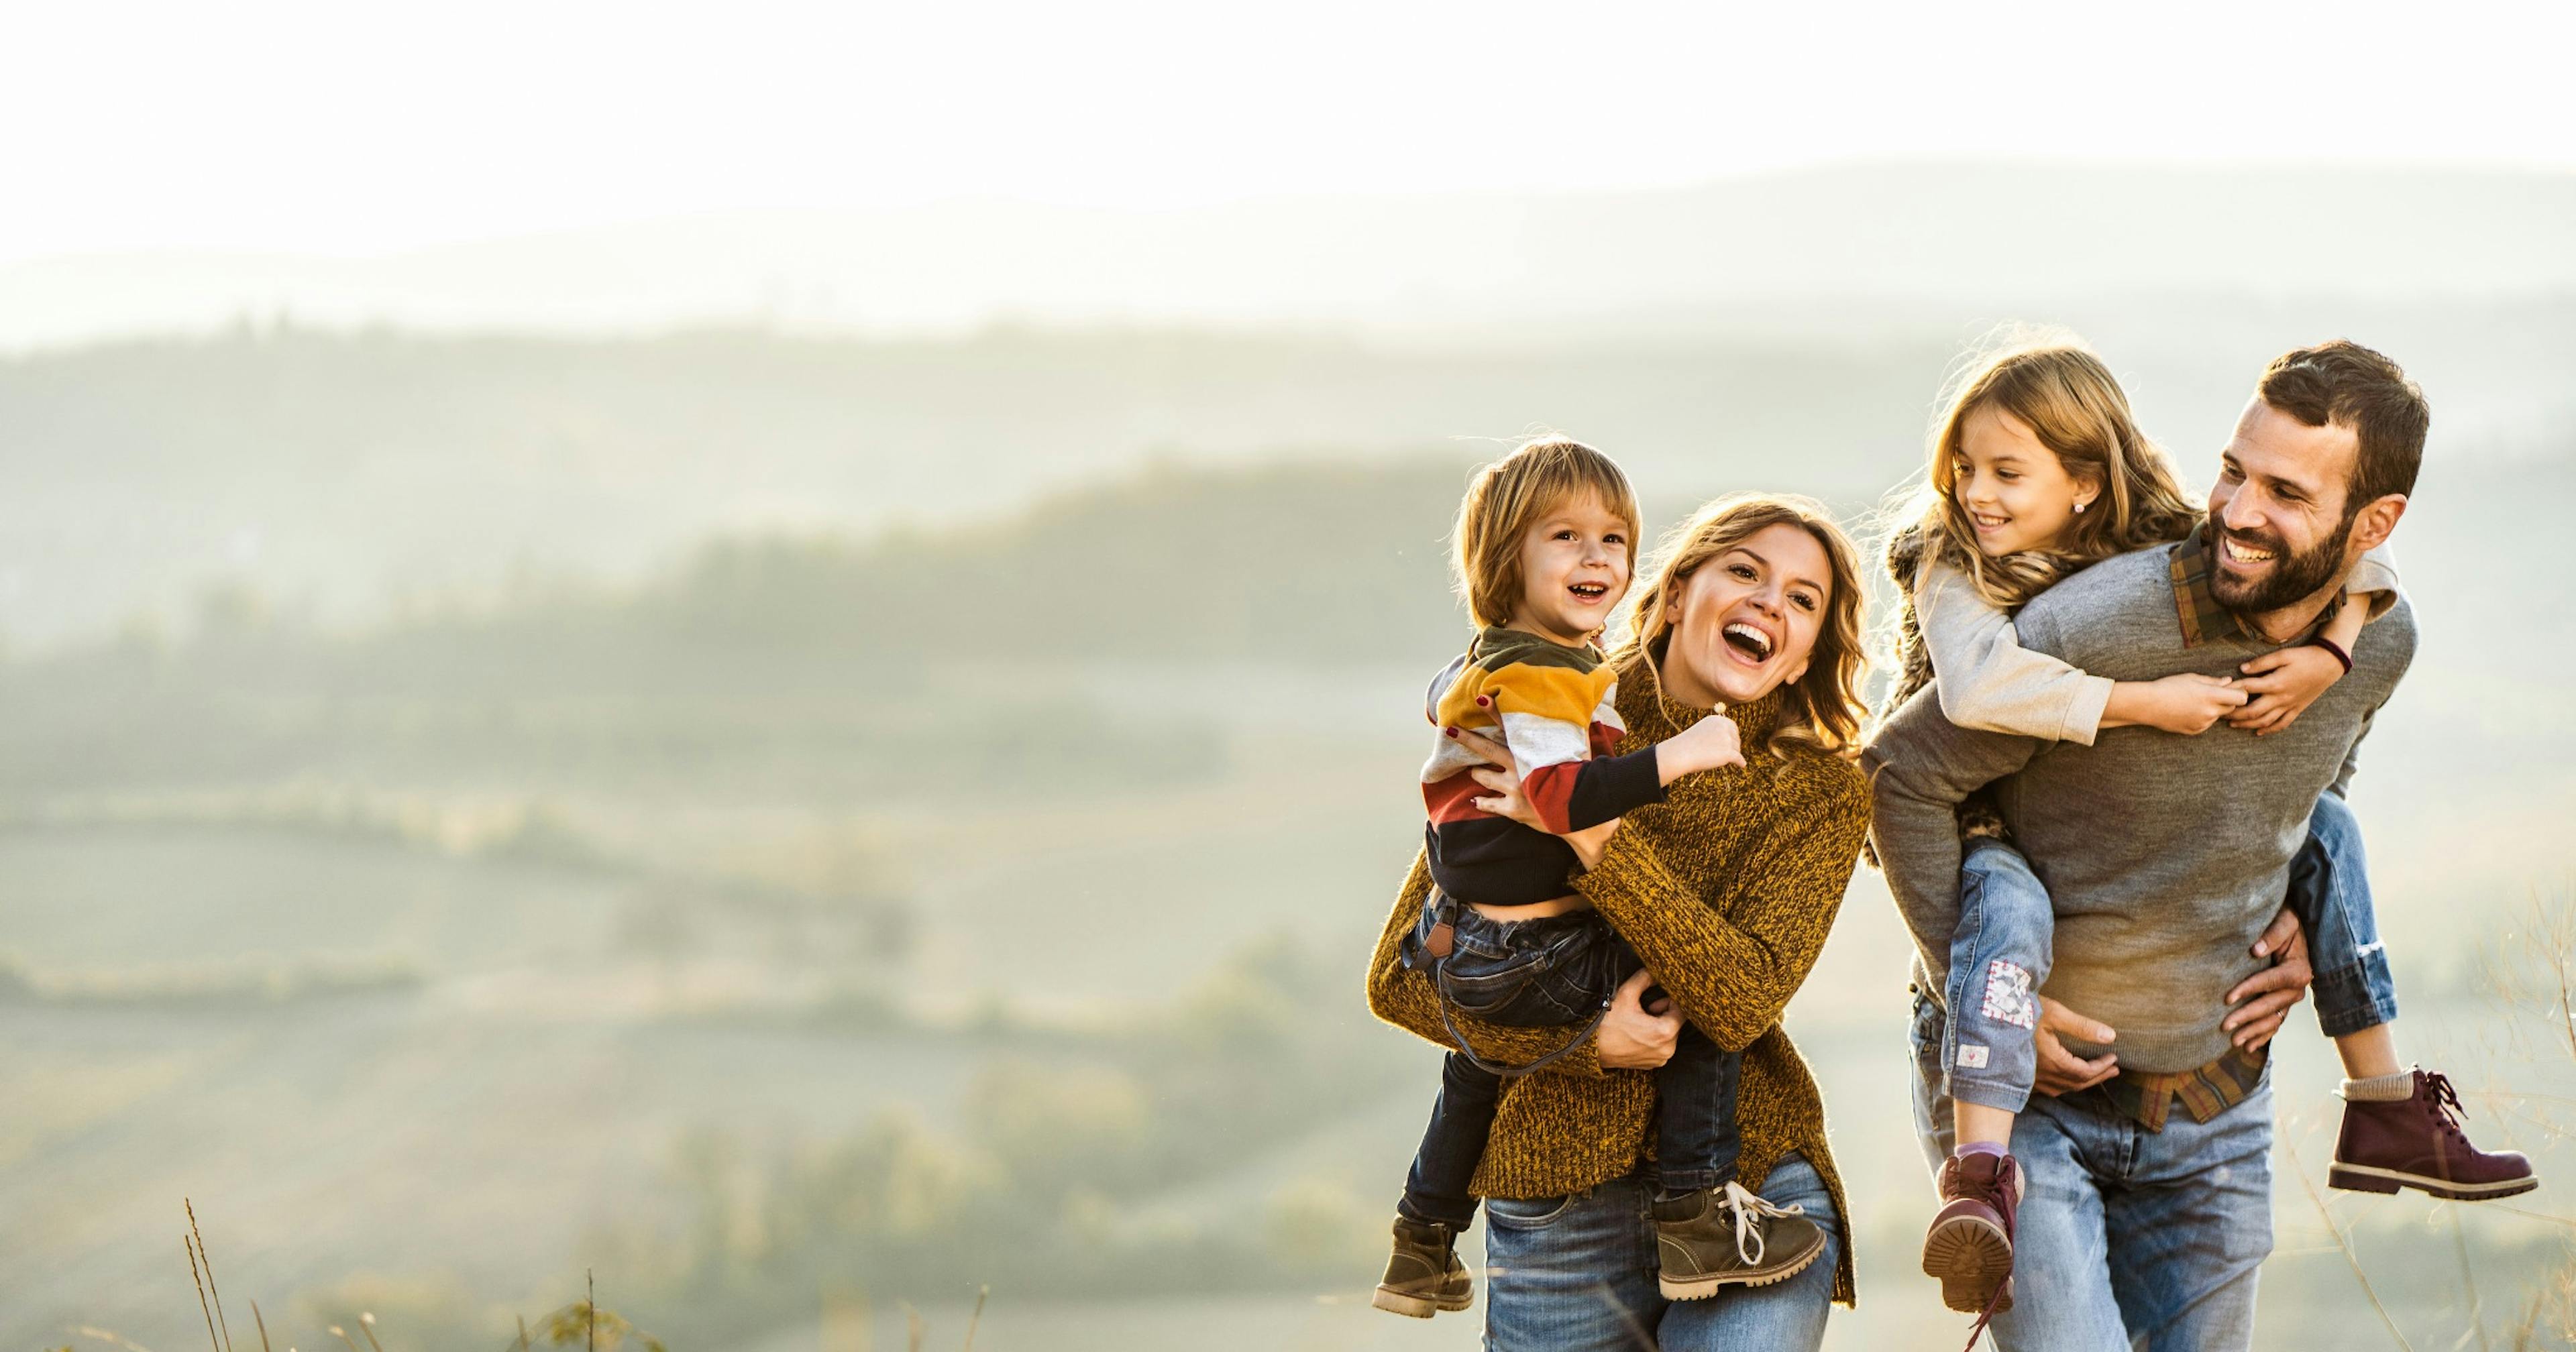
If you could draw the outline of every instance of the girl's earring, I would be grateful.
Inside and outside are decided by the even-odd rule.
[[[2087,501],[2078,501],[2074,507],[2076,513],[2081,514],[2086,511],[2089,504]]]

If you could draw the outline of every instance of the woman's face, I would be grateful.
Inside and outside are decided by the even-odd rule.
[[[1660,670],[1667,691],[1683,703],[1701,708],[1752,701],[1805,674],[1832,598],[1832,567],[1824,546],[1802,526],[1776,522],[1699,566],[1666,600],[1668,646]]]

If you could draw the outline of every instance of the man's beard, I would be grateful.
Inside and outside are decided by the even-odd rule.
[[[2231,531],[2211,519],[2212,549],[2218,550],[2222,539],[2231,539],[2249,548],[2273,553],[2275,562],[2259,582],[2234,581],[2225,569],[2223,556],[2213,562],[2210,585],[2212,595],[2222,608],[2237,614],[2254,615],[2284,609],[2320,591],[2336,581],[2343,571],[2345,551],[2356,515],[2348,512],[2333,536],[2305,553],[2292,554],[2278,537],[2254,532]]]

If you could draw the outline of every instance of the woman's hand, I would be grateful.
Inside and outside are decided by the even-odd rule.
[[[1450,729],[1451,735],[1464,747],[1488,761],[1490,766],[1469,772],[1489,793],[1470,801],[1478,810],[1514,821],[1544,833],[1548,830],[1522,792],[1520,784],[1509,769],[1512,763],[1507,747],[1465,729]],[[1586,871],[1598,865],[1611,835],[1619,828],[1619,818],[1561,836],[1573,849]]]
[[[1599,1064],[1606,1069],[1652,1070],[1663,1065],[1674,1052],[1682,1022],[1667,1000],[1657,1001],[1658,1011],[1648,1012],[1641,1004],[1642,993],[1652,982],[1651,974],[1642,969],[1632,975],[1615,990],[1610,1007],[1596,1029],[1595,1040]]]
[[[2287,729],[2307,707],[2344,675],[2342,663],[2323,649],[2312,645],[2284,648],[2245,662],[2240,669],[2248,679],[2239,680],[2235,687],[2256,697],[2227,718],[2230,726],[2262,736]]]

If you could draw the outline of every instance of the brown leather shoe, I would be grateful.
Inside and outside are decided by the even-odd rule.
[[[1694,1190],[1671,1200],[1651,1204],[1658,1242],[1660,1294],[1673,1301],[1709,1298],[1728,1285],[1765,1286],[1789,1279],[1813,1264],[1824,1250],[1828,1236],[1796,1206],[1777,1207],[1732,1181],[1719,1188]]]
[[[1418,1223],[1400,1215],[1394,1222],[1393,1250],[1386,1272],[1372,1299],[1373,1307],[1417,1318],[1430,1318],[1437,1312],[1465,1311],[1472,1302],[1472,1279],[1453,1250],[1457,1231],[1446,1225]]]
[[[1923,1272],[1942,1281],[1944,1305],[1953,1311],[1989,1315],[2010,1309],[2015,1219],[2024,1184],[2017,1162],[2010,1156],[1978,1152],[1954,1156],[1944,1164],[1938,1185],[1944,1204],[1927,1231],[1922,1260]]]
[[[2528,1192],[2538,1186],[2529,1160],[2518,1152],[2482,1152],[2469,1141],[2457,1122],[2460,1101],[2446,1076],[2417,1069],[2413,1075],[2413,1092],[2407,1100],[2347,1102],[2328,1180],[2333,1188],[2391,1194],[2406,1186],[2451,1200],[2486,1200]]]

